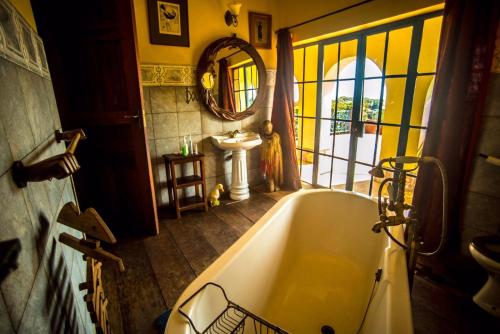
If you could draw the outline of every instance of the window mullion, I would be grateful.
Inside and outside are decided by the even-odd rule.
[[[312,184],[317,185],[318,174],[319,166],[319,151],[320,147],[321,127],[322,93],[322,82],[324,61],[324,44],[320,43],[318,46],[318,56],[317,77],[316,86],[317,84],[316,97],[316,103],[315,126],[315,133],[314,152],[313,167],[313,171]]]

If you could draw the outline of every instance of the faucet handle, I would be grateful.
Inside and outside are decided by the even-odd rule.
[[[387,187],[388,195],[389,193],[389,198],[390,202],[394,202],[394,188],[392,182],[389,182]]]
[[[388,201],[387,197],[383,197],[383,203],[382,201],[381,206],[384,213],[387,209],[388,205]]]
[[[230,131],[225,134],[229,135],[232,138],[234,138],[236,135],[241,133],[241,131],[237,129],[236,130]]]

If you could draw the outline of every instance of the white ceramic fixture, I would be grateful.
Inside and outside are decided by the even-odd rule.
[[[378,217],[377,203],[367,196],[342,191],[322,190],[301,190],[282,198],[238,240],[188,286],[172,309],[165,334],[189,334],[194,332],[186,318],[179,311],[179,306],[209,281],[222,285],[227,293],[227,298],[278,326],[289,333],[300,334],[321,333],[320,329],[326,325],[333,327],[335,333],[389,334],[413,334],[413,326],[405,251],[382,233],[376,234],[370,229]],[[205,330],[227,305],[209,290],[203,295],[199,294],[183,308],[200,332],[209,333]],[[403,225],[390,227],[391,233],[399,240],[403,240],[404,232]],[[381,276],[378,282],[374,280],[374,273],[381,269]],[[254,334],[253,324],[246,329]]]
[[[212,136],[212,141],[215,146],[222,150],[227,150],[232,151],[232,181],[230,193],[231,200],[241,200],[249,198],[249,193],[247,173],[246,155],[246,151],[251,149],[261,144],[262,142],[260,135],[254,132],[244,132],[242,133],[237,133],[233,138],[229,135]]]
[[[469,244],[469,250],[472,256],[488,273],[488,279],[479,292],[474,295],[473,300],[476,304],[494,316],[500,318],[500,237],[496,236],[481,236],[473,239]]]

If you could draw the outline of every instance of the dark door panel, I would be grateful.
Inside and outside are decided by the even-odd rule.
[[[33,0],[32,4],[39,33],[44,41],[63,129],[83,128],[89,138],[79,145],[76,154],[82,168],[75,176],[76,188],[82,208],[95,207],[116,234],[134,235],[158,234],[158,227],[150,161],[145,132],[141,90],[136,50],[133,5],[131,1],[95,0],[87,1],[78,7],[68,1],[58,0],[47,1]]]

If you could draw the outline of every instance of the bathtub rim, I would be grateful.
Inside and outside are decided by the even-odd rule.
[[[363,198],[377,204],[377,200],[367,195],[344,190],[332,189],[302,189],[283,197],[270,209],[249,229],[233,244],[211,264],[185,288],[174,304],[164,332],[165,334],[172,333],[181,333],[177,330],[183,329],[182,333],[191,333],[188,320],[183,317],[178,310],[179,306],[205,284],[212,281],[216,274],[230,264],[235,257],[240,253],[245,250],[245,246],[260,234],[264,232],[266,226],[271,224],[275,220],[271,217],[277,217],[295,198],[313,193],[342,193],[350,196]],[[387,311],[392,318],[394,312],[402,311],[410,327],[406,326],[407,330],[406,333],[413,334],[413,327],[409,297],[409,289],[407,277],[406,258],[404,250],[387,237],[386,245],[382,255],[384,269],[387,265],[387,270],[383,270],[382,277],[378,287],[384,286],[390,293],[394,290],[405,295],[400,298],[406,297],[407,302],[406,305],[393,305],[389,305]],[[400,240],[403,234],[403,230],[402,226],[390,227],[391,233]],[[404,275],[406,282],[400,282],[396,280],[390,280],[395,270],[403,271],[398,275]],[[395,261],[400,264],[403,259],[405,264],[402,269],[400,266],[389,265]],[[370,313],[368,313],[365,323],[370,322]],[[398,331],[388,331],[397,333]]]

